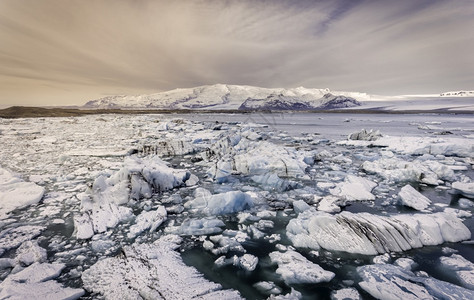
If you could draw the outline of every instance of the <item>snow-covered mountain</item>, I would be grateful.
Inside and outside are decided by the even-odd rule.
[[[474,97],[474,91],[466,91],[463,90],[459,91],[455,91],[445,92],[440,94],[441,97]]]
[[[239,108],[239,110],[302,110],[325,109],[338,109],[359,106],[362,104],[355,99],[351,97],[340,95],[336,96],[330,93],[328,93],[318,99],[311,99],[307,101],[303,100],[299,97],[291,96],[286,96],[282,94],[272,94],[264,99],[256,99],[248,98]]]
[[[141,108],[158,109],[206,109],[210,110],[231,109],[259,110],[263,109],[282,110],[329,109],[351,107],[361,105],[357,100],[367,100],[371,97],[364,93],[331,91],[327,89],[310,89],[302,87],[288,89],[282,88],[265,88],[249,86],[217,84],[192,88],[178,89],[153,94],[132,96],[111,96],[87,102],[83,107],[102,109],[122,108],[135,109]]]

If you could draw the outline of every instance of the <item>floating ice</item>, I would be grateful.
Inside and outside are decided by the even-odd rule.
[[[441,257],[440,262],[443,267],[450,271],[453,271],[460,282],[462,286],[470,289],[474,289],[474,264],[468,260],[461,256],[457,254],[453,254],[449,257]]]
[[[363,281],[359,282],[360,287],[372,296],[378,299],[454,299],[473,299],[474,295],[474,291],[463,288],[447,282],[442,281],[429,277],[418,277],[410,271],[398,266],[385,264],[381,265],[368,265],[357,268],[357,272]]]
[[[406,185],[400,190],[399,195],[401,202],[401,204],[411,207],[417,210],[423,210],[427,208],[431,203],[431,201],[416,190],[410,185]]]
[[[330,193],[343,199],[348,201],[375,200],[375,196],[371,192],[373,188],[378,185],[374,182],[365,178],[352,175],[347,175],[344,182],[338,183],[335,188],[331,189]]]
[[[32,264],[36,262],[45,262],[47,258],[47,254],[46,250],[38,245],[37,241],[26,241],[17,249],[16,254],[16,260],[23,265],[27,266]]]
[[[207,160],[212,161],[211,167],[208,172],[213,178],[220,182],[225,181],[228,176],[232,174],[253,175],[263,175],[273,173],[280,177],[308,178],[305,174],[305,170],[308,165],[304,161],[305,155],[292,148],[285,147],[265,141],[257,142],[251,141],[245,138],[241,138],[232,140],[229,138],[225,138],[208,150],[204,156]]]
[[[282,292],[281,288],[275,285],[275,283],[267,281],[262,281],[254,284],[253,286],[262,293],[266,295],[279,294]]]
[[[431,185],[437,185],[441,183],[441,180],[454,180],[454,171],[438,162],[434,161],[428,161],[416,160],[412,162],[409,162],[399,158],[393,157],[383,157],[374,161],[365,161],[360,167],[369,174],[378,174],[388,181],[397,182],[419,182]]]
[[[358,291],[354,288],[346,288],[338,290],[332,292],[331,295],[331,300],[359,300],[362,298],[361,297]]]
[[[225,226],[224,222],[218,219],[214,218],[205,218],[201,219],[188,219],[183,222],[180,226],[172,227],[167,227],[164,231],[180,235],[206,235],[220,233],[224,229],[220,228]]]
[[[318,204],[318,210],[331,213],[336,212],[340,212],[341,210],[340,205],[342,205],[342,202],[340,198],[333,196],[326,196],[322,198]]]
[[[252,180],[257,183],[261,185],[264,189],[269,190],[284,191],[288,190],[293,189],[299,185],[295,182],[290,180],[280,178],[277,174],[273,173],[266,173],[268,174],[260,175],[256,175],[251,177]]]
[[[17,273],[9,275],[0,285],[0,299],[69,299],[71,300],[80,298],[84,294],[84,290],[80,289],[67,288],[63,287],[57,282],[50,280],[59,276],[65,265],[61,264],[35,263],[34,264]]]
[[[151,232],[155,231],[167,218],[167,212],[164,206],[159,206],[156,210],[150,211],[144,211],[139,214],[135,220],[135,224],[130,227],[130,231],[128,234],[128,238],[134,238],[145,230],[149,230]]]
[[[73,220],[74,220],[75,235],[77,239],[87,239],[91,238],[94,234],[94,230],[93,226],[92,221],[88,214],[84,214],[82,215],[78,215],[74,216]]]
[[[357,140],[374,141],[382,137],[382,135],[377,129],[377,131],[362,129],[361,131],[352,133],[348,137],[349,140]]]
[[[222,267],[228,265],[234,265],[234,266],[242,269],[248,272],[250,272],[254,271],[257,266],[258,262],[258,258],[257,257],[250,254],[245,254],[239,258],[236,254],[232,257],[227,259],[223,256],[219,257],[215,262],[215,266]]]
[[[224,236],[225,231],[222,235],[215,235],[210,237],[211,241],[221,246],[219,247],[211,250],[213,254],[217,255],[222,254],[224,254],[230,251],[234,252],[238,252],[245,253],[246,251],[242,245],[240,243],[246,240],[248,236],[245,234],[242,236]],[[238,232],[241,234],[243,233]]]
[[[232,191],[224,193],[212,195],[209,191],[202,188],[198,188],[195,193],[195,199],[187,202],[184,206],[189,209],[195,210],[207,215],[220,215],[238,212],[253,207],[253,202],[251,197],[249,194],[239,191]]]
[[[274,296],[276,295],[272,295],[267,299],[272,300],[298,300],[302,299],[302,294],[298,291],[293,288],[291,288],[291,292],[285,295],[280,295]]]
[[[465,157],[473,157],[474,149],[474,141],[469,139],[457,138],[432,138],[424,136],[422,137],[400,136],[394,137],[384,136],[374,141],[350,140],[338,142],[339,145],[366,146],[386,147],[391,150],[399,153],[406,154],[421,155],[426,154]]]
[[[297,213],[300,213],[305,211],[311,209],[311,205],[310,207],[304,200],[297,200],[292,203],[294,211]]]
[[[74,217],[76,228],[76,236],[82,239],[86,239],[91,236],[90,225],[92,224],[93,233],[100,233],[104,232],[109,228],[113,228],[120,222],[133,217],[132,209],[123,205],[128,203],[130,198],[138,199],[151,197],[152,192],[162,192],[177,187],[182,186],[190,177],[190,173],[185,170],[179,170],[170,168],[159,157],[154,157],[141,159],[136,157],[130,157],[125,159],[123,168],[108,177],[102,175],[96,178],[90,191],[81,195],[81,208],[83,215]],[[138,234],[135,230],[139,227],[134,227],[134,231],[131,235]]]
[[[23,243],[32,239],[41,234],[46,228],[42,226],[33,226],[27,225],[24,226],[8,228],[0,232],[0,250],[2,249],[6,250],[19,247]]]
[[[193,153],[197,150],[193,146],[193,144],[187,141],[183,140],[166,140],[164,141],[160,141],[155,144],[149,144],[141,145],[138,151],[140,154],[147,155],[159,155],[160,157],[165,156],[170,156],[183,155]]]
[[[466,197],[470,198],[474,198],[474,182],[467,183],[463,182],[455,182],[452,184],[452,188]]]
[[[7,170],[0,167],[0,217],[16,209],[25,207],[39,202],[42,198],[45,191],[43,187],[39,186],[32,182],[25,182]]]
[[[179,239],[175,236],[165,236],[151,244],[134,244],[124,247],[122,256],[110,257],[101,260],[82,273],[82,280],[87,291],[102,294],[106,299],[139,299],[143,298],[150,299],[190,299],[195,297],[202,299],[241,299],[240,293],[233,290],[223,290],[220,285],[207,280],[195,269],[184,264],[178,252],[174,251],[178,248]]]
[[[322,212],[306,211],[290,221],[287,227],[287,235],[295,247],[304,247],[315,249],[323,248],[329,250],[374,255],[392,251],[399,252],[428,245],[436,245],[446,242],[457,242],[471,238],[471,233],[461,220],[451,214],[443,213],[407,215],[396,215],[388,217],[374,215],[367,213],[357,213],[343,212],[336,215],[332,215]]]
[[[334,278],[335,274],[329,271],[324,270],[318,265],[308,260],[298,252],[290,250],[283,253],[279,252],[273,252],[269,254],[272,263],[279,264],[276,273],[280,275],[286,284],[304,284],[324,282],[328,282]]]

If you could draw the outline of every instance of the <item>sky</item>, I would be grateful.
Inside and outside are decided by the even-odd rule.
[[[267,1],[249,0],[175,0],[0,0],[0,106],[21,105],[81,105],[90,100],[117,94],[145,94],[175,89],[219,83],[288,88],[302,86],[309,88],[328,88],[332,90],[355,91],[383,95],[438,93],[446,91],[474,89],[474,0],[300,0],[271,0]]]

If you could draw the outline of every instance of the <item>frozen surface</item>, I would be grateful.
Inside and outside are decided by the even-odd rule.
[[[206,299],[242,299],[237,291],[225,290],[219,285],[205,279],[193,268],[185,265],[175,250],[179,241],[177,237],[170,236],[159,240],[151,244],[133,244],[124,248],[121,256],[107,258],[99,261],[82,274],[82,278],[85,288],[89,291],[101,294],[107,299],[129,298],[142,299],[189,299],[193,298]]]
[[[13,210],[26,207],[30,205],[38,203],[42,199],[44,192],[44,188],[32,182],[25,182],[7,170],[0,167],[0,218]]]
[[[15,274],[10,275],[7,279],[0,283],[0,298],[5,299],[78,299],[84,294],[84,290],[65,287],[50,279],[57,278],[65,266],[62,264],[36,263]]]
[[[31,204],[2,211],[0,219],[0,294],[24,299],[39,295],[52,298],[115,298],[124,296],[148,298],[188,297],[267,299],[368,298],[364,285],[380,285],[386,298],[398,296],[398,290],[369,278],[361,280],[356,268],[379,262],[388,281],[397,283],[404,294],[410,289],[427,297],[446,298],[450,295],[471,296],[473,253],[471,234],[474,225],[471,185],[474,180],[473,131],[472,115],[402,114],[202,114],[139,115],[100,115],[66,118],[0,119],[0,162],[3,184],[27,185],[41,191]],[[26,189],[17,189],[12,195],[17,198]],[[197,99],[182,105],[198,105]]]

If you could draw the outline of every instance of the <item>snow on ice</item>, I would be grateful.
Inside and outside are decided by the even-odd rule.
[[[334,215],[313,210],[299,214],[297,218],[290,221],[287,227],[287,235],[295,247],[305,247],[317,250],[321,248],[334,251],[342,251],[370,255],[374,255],[392,251],[399,252],[428,245],[436,245],[446,242],[457,242],[470,239],[471,233],[458,217],[445,213],[405,215],[396,215],[388,217],[374,215],[367,213],[356,213],[344,212]]]
[[[180,241],[178,237],[170,235],[160,239],[150,244],[134,244],[124,247],[122,255],[103,259],[99,261],[83,273],[82,278],[86,290],[101,294],[107,299],[116,299],[120,298],[133,299],[190,299],[196,297],[203,299],[242,299],[237,291],[224,289],[218,284],[208,281],[195,269],[184,264],[176,250]]]
[[[0,167],[0,218],[4,217],[7,214],[16,209],[26,207],[30,205],[38,203],[42,198],[45,191],[44,188],[32,182],[26,182],[14,175],[9,171]]]
[[[417,276],[410,270],[398,266],[385,264],[376,264],[374,265],[368,265],[357,268],[358,273],[363,280],[358,283],[360,287],[372,296],[378,299],[469,299],[474,298],[474,291],[460,287],[456,285],[429,277]]]
[[[297,284],[312,283],[327,282],[333,279],[335,275],[334,273],[323,269],[318,265],[308,260],[302,255],[295,251],[290,250],[285,252],[274,252],[270,253],[270,258],[273,263],[278,265],[276,273],[280,275],[287,284]]]
[[[401,204],[411,207],[417,210],[423,210],[427,208],[431,203],[431,201],[413,188],[411,185],[406,185],[400,190],[399,195],[401,202]]]
[[[102,115],[68,118],[0,119],[0,140],[3,146],[0,159],[0,298],[22,299],[35,297],[77,299],[87,292],[90,298],[186,299],[195,297],[206,299],[295,299],[330,296],[334,299],[360,299],[368,294],[377,298],[473,298],[473,261],[467,249],[471,246],[474,150],[473,127],[463,115],[287,114],[277,121],[274,114],[250,114],[128,115]],[[216,96],[214,104],[235,100],[232,95],[221,98],[228,89],[243,94],[249,92],[220,85],[219,92],[205,88],[196,91],[197,97],[175,105],[199,106],[199,97],[206,95]],[[418,257],[427,250],[427,260],[439,263],[435,269]],[[290,99],[305,90],[296,90],[275,99]],[[450,283],[435,279],[436,272],[443,272]],[[255,99],[266,99],[264,92]],[[167,101],[173,102],[174,96],[170,94]]]

